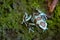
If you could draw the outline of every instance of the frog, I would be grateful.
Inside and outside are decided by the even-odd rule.
[[[43,31],[47,30],[48,28],[47,29],[47,24],[46,19],[47,21],[47,17],[46,13],[43,12],[38,9],[36,9],[31,15],[27,15],[29,14],[25,12],[25,15],[24,13],[22,24],[24,23],[29,29],[29,31],[33,31],[34,33],[34,31],[31,27],[31,26],[35,26],[40,28],[44,30]],[[28,22],[29,21],[31,22]]]

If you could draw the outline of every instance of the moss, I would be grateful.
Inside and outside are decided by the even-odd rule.
[[[28,28],[23,25],[21,25],[22,18],[24,14],[24,12],[28,12],[30,14],[32,13],[32,9],[31,8],[39,8],[40,10],[44,12],[47,12],[45,7],[46,7],[45,0],[4,0],[2,1],[2,0],[0,0],[0,38],[1,40],[49,40],[50,39],[50,40],[55,40],[56,39],[56,40],[59,40],[60,39],[60,36],[57,35],[60,35],[59,33],[60,33],[60,0],[59,3],[57,5],[56,8],[53,13],[54,14],[53,17],[51,19],[47,20],[47,23],[48,23],[48,30],[46,30],[44,33],[42,29],[40,29],[39,27],[34,27],[34,30],[35,32],[34,33],[33,32],[30,32],[30,33],[28,32]],[[15,35],[13,35],[14,36],[16,35],[16,38],[11,38],[12,37],[12,35],[10,35],[9,31],[11,32],[11,34],[14,34],[15,33]],[[7,35],[9,36],[11,36],[11,37],[8,38]],[[6,34],[7,31],[8,33]],[[11,29],[10,31],[9,29]],[[15,33],[15,32],[17,32]],[[7,30],[8,29],[8,30]],[[5,30],[6,30],[6,31]],[[17,34],[16,34],[17,33]]]

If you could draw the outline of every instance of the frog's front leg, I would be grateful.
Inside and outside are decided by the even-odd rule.
[[[35,24],[33,23],[29,23],[29,25],[35,26]]]
[[[29,23],[29,34],[31,30],[33,32],[35,31],[33,29],[35,28],[31,27],[36,25],[33,23]]]
[[[31,27],[29,29],[29,34],[31,30],[33,32],[35,31],[33,29],[35,28]]]

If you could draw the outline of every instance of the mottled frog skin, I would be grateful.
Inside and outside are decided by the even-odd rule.
[[[47,28],[47,27],[46,18],[47,20],[46,14],[40,11],[39,10],[39,14],[37,15],[32,16],[35,18],[32,20],[36,20],[36,24],[40,26],[39,27],[43,29],[44,30],[48,29]],[[33,12],[33,14],[34,14],[34,13]]]
[[[47,20],[46,14],[39,10],[38,9],[39,14],[38,12],[36,16],[36,13],[32,13],[34,14],[28,16],[28,15],[29,14],[25,13],[23,21],[23,23],[27,24],[28,25],[29,24],[31,26],[32,25],[36,25],[34,26],[38,25],[38,27],[42,28],[44,30],[49,29],[47,27],[46,18]],[[30,23],[27,21],[31,20],[32,23]],[[26,23],[27,22],[28,22],[28,24]]]

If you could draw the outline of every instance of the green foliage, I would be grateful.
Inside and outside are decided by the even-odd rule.
[[[47,20],[47,23],[48,23],[48,30],[45,31],[45,32],[42,31],[42,29],[36,27],[34,27],[34,31],[35,31],[34,33],[32,32],[29,33],[28,28],[23,25],[21,25],[22,17],[23,17],[25,11],[28,12],[29,14],[32,13],[32,9],[31,9],[31,6],[32,8],[38,8],[44,12],[46,12],[46,8],[45,8],[46,4],[44,3],[45,0],[0,0],[0,38],[1,38],[2,35],[3,39],[0,39],[0,40],[5,40],[6,38],[8,40],[10,39],[10,40],[49,40],[50,39],[50,40],[55,40],[56,39],[56,40],[59,40],[60,39],[60,36],[57,35],[60,35],[60,3],[57,4],[57,6],[56,6],[56,10],[55,9],[53,13],[54,14],[53,17],[51,19]],[[15,32],[16,34],[12,36],[11,33],[14,34]],[[14,38],[15,35],[18,34],[16,37],[16,38]],[[9,35],[11,35],[11,37],[8,37]],[[8,30],[12,30],[12,32]],[[5,31],[5,30],[7,30]],[[14,31],[14,30],[16,30]],[[8,31],[6,32],[6,31]],[[4,33],[2,34],[2,33]],[[11,33],[10,33],[11,32]],[[7,37],[6,37],[7,36]],[[57,36],[57,37],[56,37]]]
[[[37,8],[39,8],[39,4],[38,4],[35,2],[33,2],[31,6]]]

